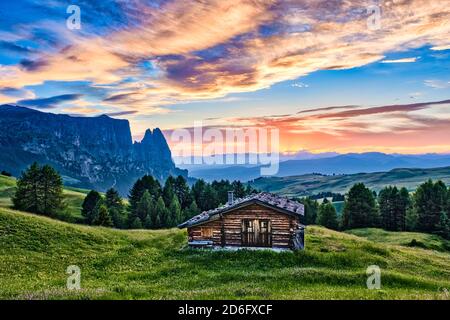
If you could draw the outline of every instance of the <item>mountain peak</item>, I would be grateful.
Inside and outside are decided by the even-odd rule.
[[[187,172],[177,169],[171,158],[171,153],[168,145],[159,129],[147,130],[141,143],[133,143],[128,120],[112,118],[106,115],[94,117],[75,117],[67,115],[49,113],[12,105],[0,106],[0,162],[2,169],[17,175],[34,161],[45,162],[55,167],[66,178],[65,182],[78,187],[91,188],[103,191],[112,186],[125,195],[131,187],[131,183],[146,174],[150,174],[162,182],[170,175],[182,175],[187,176]]]

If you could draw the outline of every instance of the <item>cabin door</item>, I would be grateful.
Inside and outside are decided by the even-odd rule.
[[[270,220],[244,219],[242,222],[242,245],[250,247],[271,247],[271,227]]]

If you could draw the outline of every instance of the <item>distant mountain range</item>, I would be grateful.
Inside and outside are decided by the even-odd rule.
[[[371,189],[377,192],[386,186],[393,185],[400,187],[405,187],[412,192],[416,187],[429,179],[437,180],[441,180],[448,185],[450,184],[450,167],[442,167],[444,168],[422,169],[396,169],[386,172],[364,173],[340,175],[329,175],[313,174],[285,177],[269,177],[259,178],[251,182],[252,186],[263,191],[278,193],[288,196],[304,196],[316,194],[323,192],[332,192],[345,194],[355,183],[362,182]]]
[[[408,155],[376,153],[354,153],[339,155],[326,154],[323,158],[318,155],[314,158],[299,160],[294,160],[280,161],[279,170],[277,177],[284,177],[316,173],[331,175],[336,174],[352,174],[365,172],[366,173],[388,171],[397,168],[434,168],[450,166],[450,154],[438,154]],[[186,166],[189,170],[190,176],[197,178],[202,178],[208,181],[220,179],[238,179],[242,181],[247,181],[256,179],[260,177],[260,166],[231,165],[233,166]]]
[[[182,175],[187,177],[187,171],[176,168],[171,156],[171,151],[161,131],[157,128],[152,131],[147,130],[142,141],[133,143],[128,120],[120,120],[111,118],[105,115],[97,117],[79,117],[41,112],[36,110],[10,105],[1,105],[0,110],[0,170],[6,170],[17,176],[34,161],[51,164],[62,174],[66,185],[87,188],[94,188],[102,192],[110,187],[115,187],[121,194],[126,195],[135,180],[145,174],[150,174],[163,181],[170,175]]]

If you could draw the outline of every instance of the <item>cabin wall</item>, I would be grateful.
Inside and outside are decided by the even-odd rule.
[[[228,212],[220,219],[206,223],[202,225],[188,228],[189,241],[212,240],[214,245],[218,246],[222,246],[222,225],[224,230],[224,246],[242,246],[242,219],[248,219],[269,220],[271,224],[272,247],[281,248],[288,248],[292,247],[292,233],[298,228],[299,222],[297,218],[277,211],[259,204],[254,204]],[[211,236],[205,237],[209,232]]]

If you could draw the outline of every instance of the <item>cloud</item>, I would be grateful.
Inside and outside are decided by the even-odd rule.
[[[281,81],[294,80],[319,70],[339,70],[362,66],[384,59],[386,52],[403,51],[428,45],[435,49],[448,46],[450,7],[443,1],[407,0],[381,1],[383,15],[381,30],[372,31],[367,28],[367,0],[341,1],[317,0],[227,0],[196,1],[176,0],[153,4],[137,0],[126,4],[119,1],[106,11],[101,1],[93,1],[85,4],[86,19],[80,32],[72,32],[54,21],[43,21],[15,26],[17,32],[3,32],[5,41],[34,40],[44,39],[43,48],[31,57],[26,56],[16,65],[0,66],[0,87],[21,87],[41,84],[46,81],[89,81],[95,86],[109,86],[109,97],[102,102],[107,106],[132,108],[140,113],[149,114],[163,110],[164,106],[191,101],[218,99],[232,93],[249,92],[269,87]],[[392,63],[413,62],[415,58],[383,61]],[[35,37],[39,29],[46,37]]]
[[[328,107],[306,110],[300,113],[282,116],[269,116],[223,119],[224,124],[204,127],[204,130],[211,128],[223,130],[227,128],[246,128],[250,127],[263,128],[277,128],[280,133],[280,151],[286,151],[301,150],[305,149],[320,152],[332,150],[343,152],[358,152],[366,150],[415,153],[419,152],[434,151],[442,152],[450,150],[448,139],[450,135],[450,100],[408,104],[367,107],[359,106]]]
[[[431,48],[431,50],[435,51],[439,51],[450,50],[450,45],[445,45],[441,46],[436,46]]]
[[[433,79],[434,80],[425,80],[424,84],[429,87],[436,89],[443,89],[450,88],[450,81],[437,80]]]
[[[3,41],[0,41],[0,50],[4,51],[8,51],[14,54],[26,54],[35,51],[30,48],[23,46],[17,44],[13,42],[5,41],[1,40]]]
[[[18,100],[17,104],[22,106],[43,109],[47,109],[54,108],[58,105],[63,103],[78,100],[83,95],[79,94],[63,94],[65,95],[60,95],[46,98],[32,99]]]
[[[384,60],[380,62],[386,64],[404,63],[413,63],[417,61],[421,57],[413,57],[411,58],[407,58],[391,60]]]
[[[352,105],[349,105],[345,106],[335,106],[319,108],[303,110],[300,111],[296,114],[310,113],[314,113],[318,112],[335,110],[348,109],[360,108],[360,106]]]
[[[116,112],[106,113],[105,115],[112,117],[118,116],[122,116],[136,114],[137,112],[136,110],[132,110],[130,111],[124,111]]]
[[[302,88],[308,88],[309,86],[310,85],[301,82],[297,82],[295,84],[294,82],[291,86],[293,87]]]

